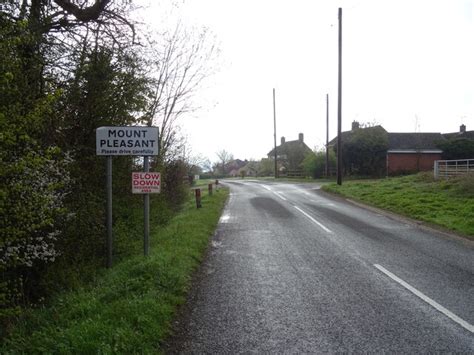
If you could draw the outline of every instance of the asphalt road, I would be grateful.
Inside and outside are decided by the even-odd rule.
[[[175,333],[164,350],[168,353],[332,353],[336,352],[405,353],[474,353],[474,243],[420,227],[410,222],[358,206],[323,194],[316,185],[246,181],[225,182],[231,188],[231,194],[205,261],[197,275],[188,301],[174,326]]]

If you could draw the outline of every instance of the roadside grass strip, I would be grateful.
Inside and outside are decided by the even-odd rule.
[[[448,179],[434,180],[431,173],[420,173],[420,174],[401,177],[370,180],[347,181],[340,185],[333,183],[321,186],[323,190],[331,192],[403,215],[457,232],[474,240],[474,175]]]
[[[58,295],[49,306],[28,311],[19,321],[10,335],[0,347],[0,354],[42,353],[109,354],[115,353],[130,354],[138,354],[160,353],[160,346],[170,332],[171,323],[179,305],[184,304],[193,271],[197,268],[202,259],[210,239],[214,232],[228,195],[228,189],[219,189],[219,192],[209,196],[203,196],[202,202],[203,208],[197,209],[191,196],[182,210],[166,227],[152,229],[151,238],[151,252],[149,257],[137,255],[120,262],[110,270],[104,270],[95,283],[81,289]]]

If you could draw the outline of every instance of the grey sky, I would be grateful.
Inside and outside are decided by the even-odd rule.
[[[322,147],[325,142],[326,129],[325,94],[330,94],[330,139],[335,136],[337,129],[337,11],[339,6],[343,8],[343,130],[349,130],[353,120],[364,122],[376,122],[392,132],[455,132],[463,122],[469,130],[474,128],[474,0],[405,0],[389,1],[361,0],[357,1],[301,0],[294,1],[248,0],[233,1],[213,0],[190,0],[176,3],[172,11],[166,1],[153,2],[149,13],[155,20],[167,11],[166,22],[180,21],[189,26],[206,26],[214,33],[221,49],[219,72],[207,82],[207,88],[199,93],[197,101],[205,108],[183,120],[183,127],[194,153],[200,153],[216,161],[215,151],[225,149],[241,159],[262,159],[273,145],[272,87],[277,89],[277,137],[285,136],[287,140],[297,139],[299,131],[305,134],[305,142],[311,147]]]

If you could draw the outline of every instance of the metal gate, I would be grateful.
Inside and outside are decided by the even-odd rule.
[[[471,173],[474,174],[474,159],[467,159],[465,160],[438,160],[434,162],[434,176],[435,178],[455,176]]]

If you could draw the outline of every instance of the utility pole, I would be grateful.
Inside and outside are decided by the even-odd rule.
[[[337,154],[338,154],[337,161],[337,184],[342,186],[342,145],[341,124],[342,118],[341,120],[342,113],[341,111],[342,107],[341,102],[342,104],[342,8],[339,8],[338,11],[339,26],[338,41],[338,123]]]
[[[326,94],[326,170],[325,168],[326,178],[330,177],[329,176],[329,149],[328,145],[329,141],[329,96],[330,95]]]
[[[276,117],[275,98],[275,88],[273,88],[273,106],[274,126],[274,166],[275,172],[274,170],[275,175],[275,179],[278,178],[277,161],[277,154],[276,135]]]

